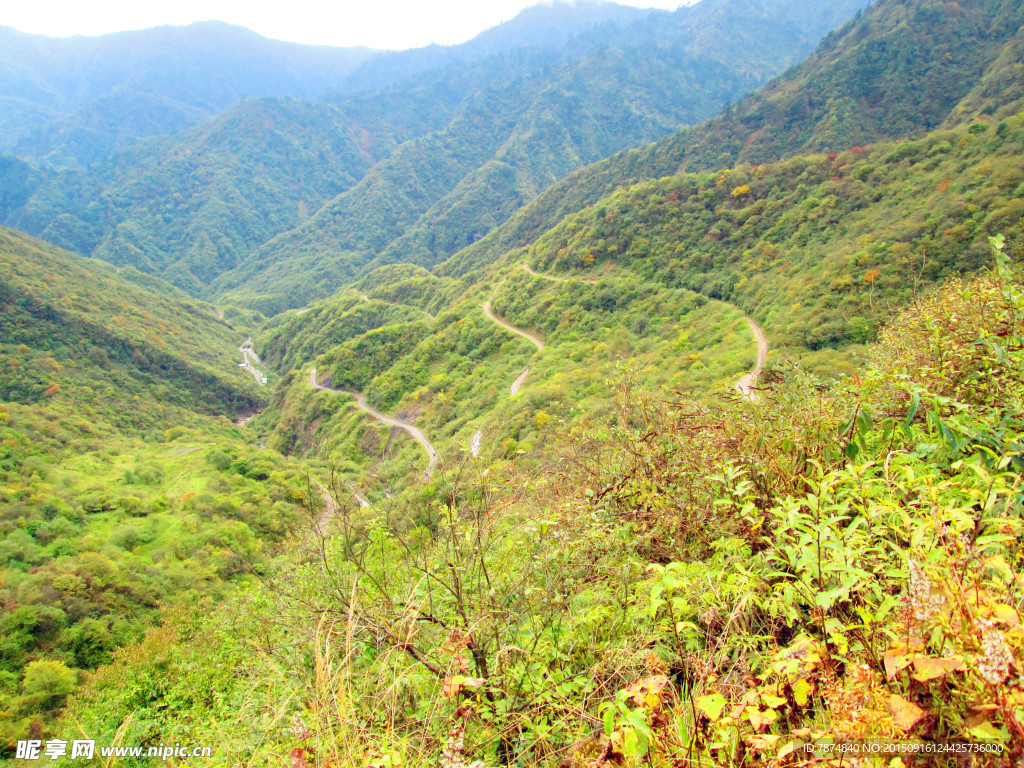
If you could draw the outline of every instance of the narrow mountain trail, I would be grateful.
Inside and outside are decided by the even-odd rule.
[[[755,401],[759,398],[753,389],[767,360],[770,349],[768,340],[763,330],[753,320],[745,318],[757,341],[758,349],[756,367],[741,377],[735,385],[735,390],[748,400]]]
[[[528,332],[511,325],[494,314],[491,308],[491,300],[486,300],[482,307],[484,314],[492,321],[504,329],[510,332],[526,339],[535,345],[538,352],[544,351],[545,347],[544,343],[536,336]],[[529,368],[525,368],[513,382],[510,388],[510,397],[513,397],[519,393],[523,384],[529,373]],[[501,284],[499,284],[492,292],[492,300],[496,293]]]
[[[316,379],[316,368],[310,368],[310,386],[316,389],[337,394],[345,394],[354,397],[357,407],[371,415],[377,420],[387,425],[401,429],[411,436],[422,446],[428,457],[428,465],[424,474],[424,482],[428,482],[432,476],[439,458],[437,451],[427,439],[421,430],[406,422],[386,415],[368,406],[366,394],[336,389],[318,383]]]
[[[310,368],[310,386],[323,391],[353,396],[358,407],[382,423],[403,430],[421,445],[428,457],[428,465],[424,473],[424,482],[428,482],[432,477],[439,459],[437,451],[418,428],[402,420],[388,416],[370,407],[364,394],[336,389],[318,383],[316,379],[316,368]],[[766,362],[770,349],[767,337],[759,325],[749,318],[745,318],[757,342],[758,347],[756,367],[739,378],[734,389],[747,400],[756,401],[758,397],[754,388]],[[541,353],[546,347],[542,340],[529,332],[514,326],[493,313],[492,301],[501,283],[492,290],[491,298],[482,303],[482,311],[486,317],[501,328],[530,342]],[[470,454],[475,458],[480,456],[484,430],[478,428],[473,434],[469,443]],[[529,373],[529,368],[525,368],[510,385],[510,398],[519,394]],[[576,279],[550,276],[537,273],[526,264],[522,264],[522,269],[534,277],[562,283],[572,282]],[[360,506],[369,506],[369,502],[349,486]],[[251,348],[251,343],[248,339],[246,343],[254,359],[259,362]],[[580,280],[580,282],[597,283],[597,280]],[[362,295],[365,302],[369,298]],[[245,360],[248,368],[248,356]],[[245,349],[240,348],[246,356]]]
[[[361,508],[367,508],[371,506],[370,502],[361,494],[358,491],[354,485],[350,482],[346,483],[346,484],[353,497]]]
[[[751,319],[745,318],[756,339],[758,347],[756,367],[742,376],[735,385],[735,390],[745,398],[751,401],[756,401],[758,397],[754,389],[770,351],[769,343],[763,330]],[[597,279],[567,278],[541,274],[535,271],[528,264],[522,263],[522,269],[535,278],[564,283],[577,281],[593,284],[599,283]],[[524,332],[506,325],[497,320],[489,311],[489,302],[485,306],[485,312],[489,317],[510,330],[538,342]],[[526,376],[526,370],[512,386],[513,396],[519,391],[522,381]]]
[[[502,328],[531,342],[536,347],[538,352],[544,351],[545,347],[544,343],[535,335],[511,325],[494,314],[491,307],[491,302],[489,298],[482,306],[483,312],[487,318]],[[483,434],[482,429],[477,429],[471,438],[469,447],[471,455],[475,458],[479,457]],[[510,397],[516,396],[520,391],[529,373],[529,368],[525,368],[510,385]],[[498,289],[504,281],[492,290],[491,300],[496,294]],[[524,264],[523,267],[529,272],[533,272]],[[559,281],[565,280],[555,278]],[[542,278],[542,275],[535,275]]]
[[[314,523],[313,528],[314,533],[321,537],[327,537],[329,525],[332,520],[337,514],[339,506],[333,493],[318,480],[313,480],[319,490],[324,506],[324,511]],[[351,483],[346,483],[353,497],[361,508],[371,507],[370,503],[357,491]]]

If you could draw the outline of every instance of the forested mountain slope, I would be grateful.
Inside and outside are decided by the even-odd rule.
[[[21,187],[21,201],[7,218],[9,225],[34,233],[64,248],[162,275],[195,295],[225,268],[234,265],[243,254],[280,231],[296,225],[327,200],[356,183],[381,155],[387,156],[402,135],[401,125],[372,123],[372,118],[361,120],[329,104],[278,99],[248,101],[197,128],[132,149],[89,171],[41,172],[12,159],[8,164],[9,194]]]
[[[272,313],[326,295],[369,265],[402,261],[431,266],[478,239],[559,178],[618,149],[648,141],[681,124],[696,122],[800,57],[828,27],[821,25],[842,20],[857,4],[838,4],[827,14],[807,14],[808,3],[712,0],[670,15],[656,13],[624,30],[599,28],[568,43],[559,59],[514,81],[497,83],[469,101],[446,129],[403,148],[371,172],[359,185],[327,205],[307,223],[260,248],[249,262],[217,281],[213,294]]]
[[[13,757],[15,741],[48,731],[55,712],[78,684],[82,672],[108,662],[115,649],[140,637],[158,616],[162,606],[189,603],[224,594],[251,564],[260,561],[304,520],[304,489],[296,466],[282,457],[271,458],[243,439],[233,420],[262,406],[266,399],[251,375],[240,368],[242,333],[232,328],[212,309],[156,278],[64,252],[10,230],[0,228],[0,758]]]
[[[312,364],[339,388],[365,392],[376,406],[407,414],[443,440],[468,440],[473,425],[503,423],[513,441],[536,442],[528,413],[539,408],[568,420],[615,358],[636,357],[655,380],[693,386],[722,385],[749,366],[753,347],[739,318],[745,312],[767,327],[774,345],[807,355],[806,365],[833,373],[851,368],[833,349],[871,341],[883,319],[954,274],[980,269],[989,261],[988,237],[1004,232],[1012,252],[1021,244],[1024,127],[1012,99],[969,110],[981,90],[1008,79],[1017,66],[1019,32],[1009,27],[1020,11],[994,2],[957,21],[929,15],[930,0],[913,3],[882,2],[823,45],[814,60],[750,99],[752,104],[780,93],[801,104],[800,91],[833,78],[837,94],[854,88],[861,73],[844,59],[844,50],[902,51],[902,46],[949,38],[959,40],[1001,28],[999,44],[990,43],[985,64],[973,63],[975,76],[958,84],[964,101],[918,117],[920,127],[945,122],[957,126],[838,152],[799,154],[776,161],[688,173],[676,157],[672,174],[616,188],[604,172],[650,172],[650,159],[686,139],[700,146],[696,129],[645,150],[629,152],[575,177],[595,202],[524,238],[519,223],[555,218],[537,202],[488,237],[428,273],[405,264],[379,268],[343,294],[299,315],[277,318],[258,341],[263,355],[289,373],[290,389],[275,401],[278,448],[305,452],[341,436],[347,456],[361,455],[352,423],[338,428],[305,388],[305,366]],[[496,331],[481,311],[485,302],[510,324],[538,335],[549,348],[534,357],[529,347],[503,336],[502,347],[487,336]],[[526,367],[531,371],[525,399],[503,405],[500,385]],[[696,336],[692,325],[700,314],[717,319]],[[704,126],[712,134],[731,124],[725,116]],[[906,131],[905,119],[897,115],[893,126],[878,130]],[[895,71],[903,66],[905,51],[887,61]],[[928,76],[944,80],[950,72],[939,65]],[[937,92],[928,80],[918,87]]]
[[[263,100],[242,104],[201,127],[133,148],[86,170],[57,172],[5,158],[2,221],[71,249],[158,274],[194,294],[246,303],[271,312],[327,295],[374,259],[434,264],[483,235],[550,184],[583,165],[704,118],[806,53],[829,24],[851,13],[858,0],[808,14],[804,0],[709,0],[693,8],[644,15],[586,6],[573,11],[573,29],[589,28],[565,41],[526,46],[527,31],[568,11],[560,6],[537,10],[515,21],[506,41],[493,42],[501,28],[485,33],[483,42],[452,48],[455,63],[420,67],[391,91],[369,91],[312,104],[286,100]],[[328,199],[322,212],[306,221]]]
[[[742,316],[758,320],[777,353],[803,356],[803,367],[831,375],[855,371],[849,351],[875,339],[880,323],[951,276],[982,269],[992,262],[987,238],[1005,232],[1007,253],[1020,254],[1024,245],[1024,113],[1020,114],[931,133],[914,142],[887,143],[835,155],[800,156],[758,167],[742,166],[720,173],[674,175],[620,189],[560,223],[527,248],[514,249],[491,264],[454,278],[403,265],[379,268],[349,290],[300,313],[275,317],[257,340],[262,357],[285,374],[268,414],[274,424],[271,444],[282,452],[315,455],[324,449],[346,458],[345,471],[364,476],[388,444],[394,463],[377,480],[395,488],[418,476],[419,456],[411,442],[388,443],[358,414],[311,392],[306,378],[311,365],[334,388],[365,393],[374,407],[412,419],[440,447],[443,469],[458,463],[476,431],[483,432],[487,452],[508,456],[521,449],[529,455],[549,442],[547,419],[565,423],[599,418],[602,386],[629,359],[644,382],[683,389],[728,389],[755,364],[756,343]],[[485,304],[503,321],[543,342],[541,351],[499,327],[484,311]],[[528,369],[524,392],[509,399],[509,384]]]
[[[3,292],[2,342],[7,362],[3,367],[3,398],[6,402],[64,404],[68,408],[88,403],[104,419],[122,427],[153,428],[166,419],[164,429],[174,425],[173,409],[231,416],[254,408],[261,400],[250,376],[238,370],[240,334],[215,316],[213,308],[195,300],[163,282],[130,268],[120,270],[105,262],[80,257],[0,227],[0,288]],[[160,395],[155,401],[162,417],[121,405],[141,388],[154,388]],[[102,385],[89,380],[95,376]]]
[[[1021,70],[1021,30],[1024,14],[1021,4],[1002,0],[982,0],[962,6],[934,0],[918,0],[908,3],[878,2],[856,19],[827,37],[808,60],[713,119],[644,148],[631,150],[582,170],[556,184],[511,218],[509,222],[441,268],[449,274],[492,260],[516,246],[525,245],[570,214],[596,202],[602,196],[633,182],[685,172],[724,171],[740,163],[756,164],[779,160],[801,153],[841,152],[886,139],[911,138],[945,123],[950,126],[970,119],[974,114],[1011,113],[1021,95],[1016,76]]]
[[[308,765],[509,766],[668,767],[689,762],[730,767],[824,763],[818,756],[845,744],[899,742],[929,765],[953,743],[977,749],[994,768],[1011,768],[1022,756],[1020,700],[1021,498],[1024,304],[1020,272],[999,255],[995,268],[969,283],[954,282],[894,319],[858,378],[829,385],[786,363],[773,369],[756,402],[698,392],[645,388],[629,367],[597,393],[608,421],[566,423],[534,413],[534,428],[548,431],[547,461],[470,455],[432,483],[360,508],[338,484],[338,518],[325,536],[306,539],[260,570],[260,581],[210,611],[169,610],[162,625],[91,676],[57,728],[126,744],[213,743],[210,766],[285,756]]]

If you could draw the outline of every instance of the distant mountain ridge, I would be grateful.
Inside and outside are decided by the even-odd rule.
[[[468,67],[488,57],[515,51],[522,55],[524,51],[558,47],[569,41],[572,37],[600,25],[606,30],[615,27],[627,27],[653,13],[664,13],[650,9],[642,9],[599,0],[556,0],[527,7],[513,18],[483,32],[463,44],[450,46],[432,45],[404,51],[385,51],[365,61],[344,76],[334,98],[344,98],[352,94],[408,87],[411,83],[435,80],[440,72],[449,72],[451,67]]]
[[[267,39],[243,28],[219,22],[203,22],[184,27],[165,27],[93,37],[59,39],[21,33],[9,28],[0,28],[0,150],[60,164],[89,164],[147,137],[179,130],[208,119],[248,97],[289,96],[311,99],[332,91],[344,73],[373,55],[371,50],[306,46]]]
[[[446,66],[465,65],[492,55],[526,47],[553,47],[598,23],[621,24],[643,17],[648,11],[604,2],[556,3],[538,5],[460,46],[430,46],[407,51],[381,52],[363,47],[310,46],[269,39],[243,27],[214,21],[86,37],[56,38],[22,33],[9,27],[0,27],[0,151],[60,165],[89,165],[149,137],[172,133],[198,124],[248,98],[287,96],[306,100],[393,88],[411,77]]]
[[[463,61],[415,70],[423,51],[377,57],[374,61],[411,61],[414,72],[398,89],[360,93],[313,103],[285,99],[249,101],[189,131],[145,142],[91,168],[58,173],[9,158],[1,164],[0,221],[75,251],[155,273],[192,292],[274,312],[326,295],[374,264],[407,261],[431,266],[483,236],[551,184],[579,168],[621,150],[649,142],[708,117],[810,51],[819,36],[866,1],[846,0],[822,15],[810,0],[706,0],[673,13],[622,11],[603,6],[545,7],[525,14],[527,21],[568,16],[583,27],[606,12],[629,23],[596,22],[558,47],[539,45],[502,50],[519,32],[494,43],[502,28],[484,34],[495,53],[471,61],[477,42],[449,49],[446,55]]]
[[[406,262],[431,267],[488,233],[520,207],[567,174],[612,153],[652,141],[681,126],[695,124],[811,52],[820,36],[868,4],[862,0],[847,0],[822,8],[818,3],[801,0],[708,0],[673,12],[653,12],[625,27],[599,27],[568,42],[558,63],[527,74],[506,99],[523,100],[495,154],[426,195],[415,177],[404,176],[413,147],[406,147],[373,169],[358,186],[327,204],[313,219],[265,244],[235,270],[220,277],[208,295],[274,312],[326,296],[346,281],[379,264]],[[458,145],[462,141],[446,130],[436,139]],[[473,109],[490,110],[493,105],[477,101]]]

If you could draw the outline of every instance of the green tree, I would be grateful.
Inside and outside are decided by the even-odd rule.
[[[45,710],[54,710],[61,706],[76,685],[76,673],[62,662],[53,660],[40,660],[32,662],[26,667],[22,685],[22,706],[29,705],[36,709]]]

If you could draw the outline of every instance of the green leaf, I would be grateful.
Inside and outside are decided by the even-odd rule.
[[[712,722],[716,722],[720,719],[722,712],[727,704],[727,700],[718,692],[698,697],[695,702],[697,707],[702,710],[705,714]]]
[[[614,730],[615,710],[611,705],[605,707],[603,715],[604,735],[610,737]]]
[[[800,678],[791,685],[791,689],[795,700],[798,706],[803,707],[807,705],[812,689],[810,682],[804,678]]]
[[[911,425],[919,410],[921,401],[920,395],[916,392],[911,395],[911,402],[906,419],[905,418],[904,424],[908,429]]]

